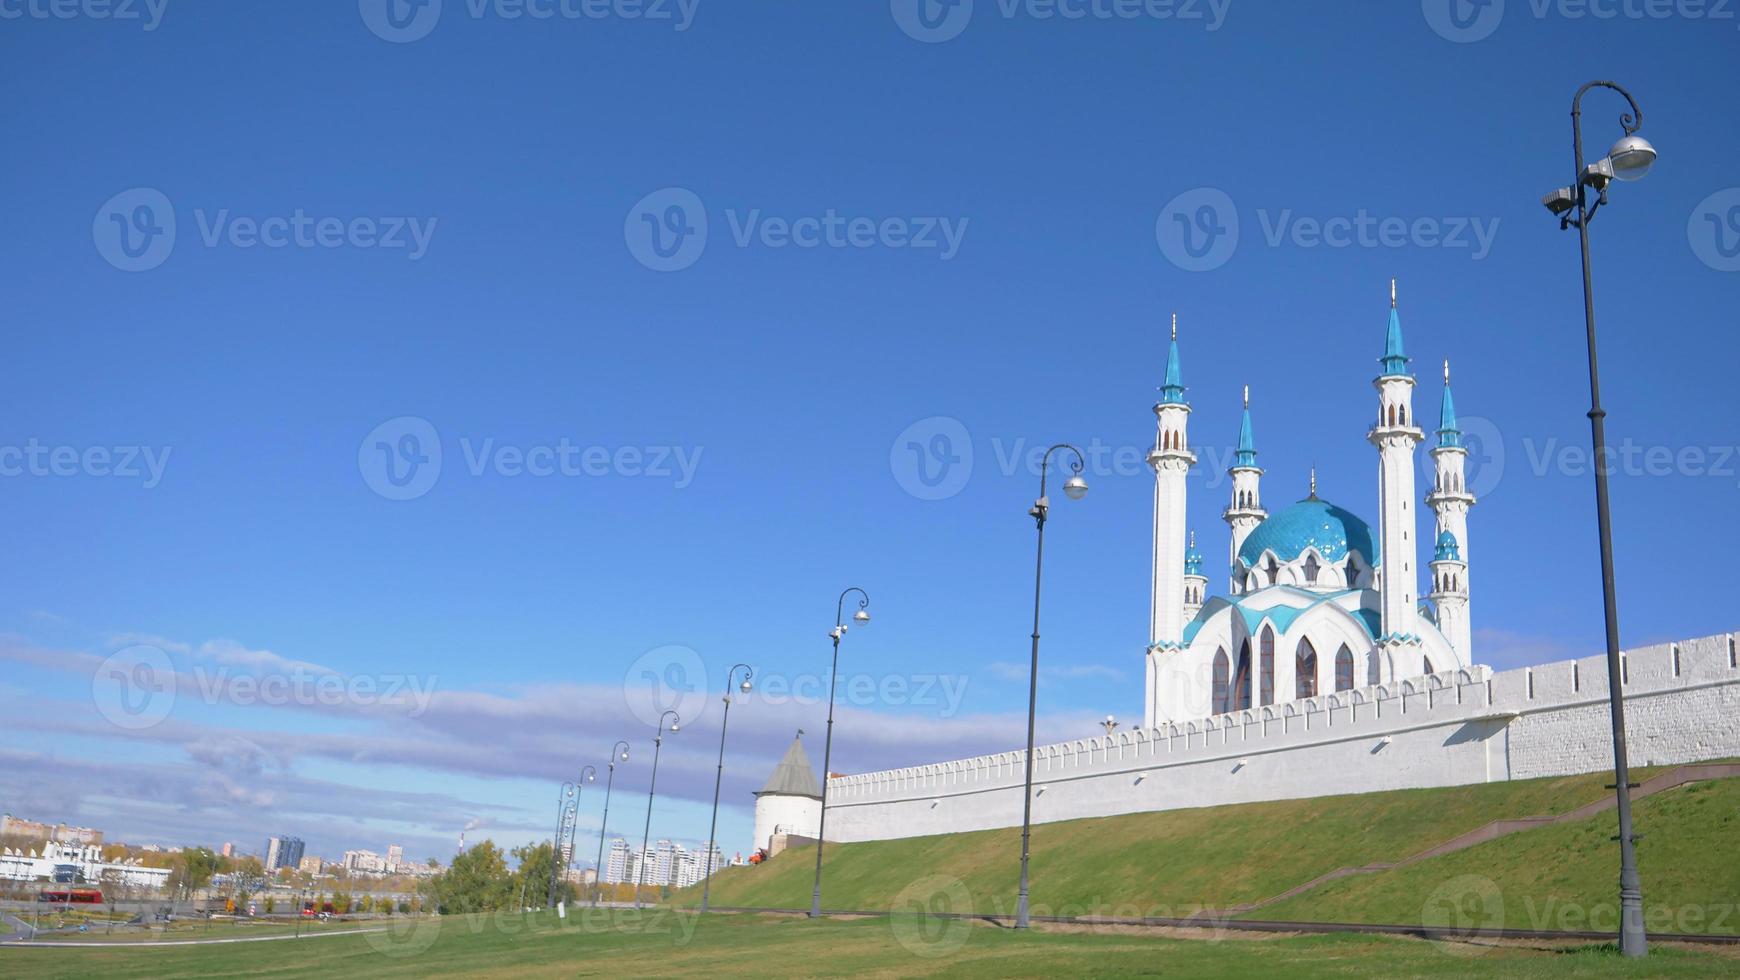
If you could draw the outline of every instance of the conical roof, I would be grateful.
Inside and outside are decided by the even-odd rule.
[[[811,764],[802,746],[800,733],[790,745],[765,785],[756,795],[772,794],[798,796],[821,799],[821,788],[817,781]]]

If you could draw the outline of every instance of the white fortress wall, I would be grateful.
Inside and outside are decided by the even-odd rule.
[[[1597,656],[1496,673],[1479,666],[1204,719],[1035,748],[1033,821],[1040,822],[1223,804],[1489,782],[1597,771],[1612,767],[1605,657]],[[1740,666],[1734,633],[1632,650],[1624,654],[1628,744],[1633,765],[1661,765],[1740,755]],[[971,759],[839,778],[829,783],[828,839],[839,841],[893,839],[1020,825],[1024,753],[1018,750]]]

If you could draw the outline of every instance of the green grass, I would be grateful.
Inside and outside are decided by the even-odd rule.
[[[1513,977],[1703,977],[1734,974],[1740,960],[1717,950],[1660,948],[1646,964],[1623,960],[1608,947],[1479,947],[1370,936],[1297,936],[1207,941],[1128,931],[1066,931],[1042,927],[1025,934],[978,924],[881,917],[851,921],[659,911],[649,915],[601,914],[589,920],[576,914],[560,929],[551,914],[451,917],[394,938],[350,936],[238,945],[144,949],[0,949],[0,974],[41,978],[109,977],[203,978],[212,976],[523,977],[565,976],[850,977],[1119,977],[1163,974],[1206,978],[1285,974],[1291,977]]]
[[[1606,795],[1607,776],[1595,775],[1171,811],[1037,825],[1033,830],[1032,898],[1035,914],[1185,915],[1265,900],[1337,868],[1400,860],[1496,819],[1562,813]],[[1571,825],[1524,832],[1401,871],[1335,882],[1290,901],[1249,913],[1256,918],[1420,924],[1427,901],[1458,874],[1480,873],[1500,883],[1507,923],[1518,927],[1535,921],[1512,913],[1531,901],[1536,914],[1556,897],[1555,917],[1569,898],[1590,906],[1616,892],[1616,851],[1610,841],[1611,815]],[[1018,874],[1019,830],[828,846],[825,860],[824,907],[883,911],[921,902],[1002,914],[1012,913]],[[1645,893],[1653,905],[1707,906],[1740,898],[1740,851],[1731,846],[1739,780],[1665,794],[1638,804],[1638,830],[1651,835],[1642,848]],[[757,867],[727,869],[713,882],[711,900],[717,906],[808,908],[815,852],[803,847]],[[1733,916],[1698,931],[1740,932]],[[677,895],[680,904],[698,904],[698,888]],[[1555,919],[1539,928],[1567,928]]]
[[[1491,841],[1466,850],[1389,871],[1337,881],[1254,914],[1271,920],[1393,922],[1411,910],[1417,922],[1426,902],[1452,901],[1462,907],[1466,921],[1528,929],[1615,929],[1617,901],[1617,817],[1612,812],[1577,823],[1540,828]],[[1634,824],[1645,838],[1638,846],[1638,860],[1645,898],[1646,923],[1653,932],[1740,934],[1740,850],[1734,843],[1740,832],[1740,779],[1695,783],[1640,800],[1634,806]],[[1442,905],[1426,914],[1447,915]]]

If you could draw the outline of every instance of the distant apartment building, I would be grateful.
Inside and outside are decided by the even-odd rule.
[[[63,823],[51,824],[17,818],[9,814],[0,815],[0,837],[15,836],[74,845],[82,847],[99,846],[103,843],[103,832],[91,828],[71,826]]]
[[[269,871],[285,868],[298,868],[304,856],[305,843],[300,838],[275,836],[267,840],[263,865]]]
[[[326,862],[317,855],[306,855],[300,859],[297,865],[297,870],[303,873],[312,874],[320,874],[324,872]]]
[[[626,840],[618,838],[611,843],[604,871],[603,882],[613,884],[633,881],[637,863]]]
[[[341,862],[342,866],[348,871],[366,873],[379,873],[385,870],[386,862],[379,854],[367,850],[357,849],[344,852]]]
[[[401,845],[393,844],[388,847],[385,861],[386,865],[385,870],[389,873],[397,873],[403,863],[403,849]]]
[[[228,858],[235,857],[235,846],[233,842],[225,842],[220,849],[221,856]]]

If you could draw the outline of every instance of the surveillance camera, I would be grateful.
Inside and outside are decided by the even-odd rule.
[[[1562,215],[1576,206],[1576,196],[1571,188],[1561,188],[1550,193],[1543,198],[1542,203],[1555,215]]]

